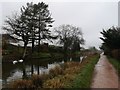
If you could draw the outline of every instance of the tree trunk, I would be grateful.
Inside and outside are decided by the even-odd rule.
[[[66,57],[67,53],[67,47],[65,42],[64,44],[64,54]]]
[[[23,74],[22,78],[25,79],[27,78],[26,71],[24,67],[23,70]]]
[[[27,78],[26,70],[24,62],[23,64],[23,68],[22,69],[23,73],[22,78],[25,79]]]
[[[41,26],[40,23],[40,15],[39,17],[39,36],[38,47],[38,52],[40,52],[40,43],[41,39],[40,32],[41,28],[40,27]]]
[[[32,54],[34,51],[34,41],[36,40],[32,39]]]
[[[39,64],[37,67],[38,76],[40,74],[39,69]]]
[[[40,37],[41,39],[40,34],[39,32],[39,36],[38,47],[38,52],[40,52],[40,42],[41,41]]]
[[[27,43],[25,43],[24,46],[24,50],[22,58],[24,59],[26,55],[27,47]]]
[[[31,75],[35,74],[34,73],[34,68],[32,64],[31,66]]]

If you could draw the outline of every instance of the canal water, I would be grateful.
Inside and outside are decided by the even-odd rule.
[[[37,74],[48,73],[48,71],[52,68],[53,68],[57,65],[61,64],[68,61],[72,61],[81,62],[81,58],[80,56],[78,57],[72,57],[57,59],[36,59],[26,60],[22,62],[18,62],[15,64],[11,63],[13,62],[6,63],[2,63],[2,82],[3,86],[4,86],[10,83],[10,82],[15,80],[18,79],[29,77],[33,74]]]

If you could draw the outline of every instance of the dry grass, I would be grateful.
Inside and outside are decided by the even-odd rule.
[[[49,78],[50,77],[46,74],[43,74],[39,75],[33,75],[31,78],[32,84],[33,84],[35,88],[42,88],[43,84],[43,82]]]
[[[81,68],[82,67],[75,66],[77,67],[65,68],[67,69],[63,72],[66,74],[72,74],[79,73]]]
[[[75,62],[73,61],[71,62],[67,62],[63,64],[58,68],[59,67],[54,68],[54,70],[50,71],[50,74],[55,74],[56,77],[48,80],[45,81],[47,82],[44,82],[43,87],[46,88],[64,88],[68,85],[65,84],[68,82],[72,82],[75,76],[75,74],[79,73],[81,68],[81,66],[79,62]],[[62,69],[62,73],[60,73],[61,71]]]
[[[18,80],[11,84],[11,87],[16,88],[44,88],[42,87],[49,88],[59,88],[64,87],[65,84],[63,84],[67,81],[72,81],[73,79],[73,74],[78,73],[80,70],[80,63],[78,62],[67,62],[67,63],[57,66],[56,67],[49,70],[49,74],[34,75],[28,80]]]
[[[72,62],[67,62],[63,64],[60,65],[63,70],[65,70],[67,68],[76,67],[74,66],[79,66],[81,64],[78,62],[70,61]]]
[[[18,80],[14,81],[14,82],[10,84],[11,88],[33,88],[34,87],[31,80]]]
[[[64,74],[63,70],[60,66],[56,66],[55,68],[49,70],[49,74],[50,78],[53,78],[59,75],[63,75]]]
[[[47,74],[43,74],[39,75],[34,75],[28,80],[22,79],[24,80],[17,80],[11,83],[10,86],[12,88],[42,88],[43,84],[44,81],[48,79],[49,79],[49,75]]]
[[[62,88],[64,84],[62,82],[61,84],[61,79],[59,78],[52,78],[54,79],[50,79],[46,81],[43,85],[44,88]]]
[[[50,79],[45,81],[43,85],[44,88],[67,88],[71,86],[71,84],[74,80],[76,76],[80,73],[81,73],[81,70],[85,67],[87,66],[84,66],[91,62],[92,59],[90,59],[94,56],[89,56],[89,57],[85,59],[82,63],[76,62],[71,61],[73,62],[67,62],[62,65],[61,66],[64,71],[62,72],[65,74],[54,77],[56,78]]]
[[[65,88],[65,84],[67,80],[67,83],[69,80],[69,82],[73,81],[74,77],[74,75],[68,74],[67,74],[63,76],[59,76],[52,79],[47,80],[43,85],[43,88]]]

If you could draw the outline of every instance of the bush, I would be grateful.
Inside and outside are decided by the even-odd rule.
[[[50,79],[51,78],[52,78],[58,75],[62,75],[63,74],[63,70],[60,66],[56,66],[56,67],[49,70]]]
[[[49,46],[49,52],[55,53],[53,52],[57,53],[55,52],[59,53],[63,53],[63,48],[59,46]]]
[[[116,59],[109,57],[108,58],[108,59],[113,66],[114,66],[118,73],[118,74],[120,78],[120,61]]]
[[[52,79],[47,80],[43,85],[44,88],[65,88],[65,84],[67,80],[67,83],[69,81],[73,81],[74,77],[73,75],[67,74],[63,76],[59,76]]]
[[[116,49],[112,50],[111,54],[112,52],[112,57],[117,58],[115,59],[120,59],[120,49]]]
[[[43,86],[43,82],[48,79],[49,79],[49,75],[45,74],[40,74],[42,75],[33,75],[31,78],[31,80],[35,88],[42,88]]]
[[[10,84],[11,88],[34,88],[34,87],[31,80],[17,80],[12,83],[11,82],[11,86]]]
[[[41,87],[42,87],[43,82],[43,78],[42,75],[38,76],[39,75],[33,75],[31,79],[31,80],[33,84],[36,88]]]
[[[86,63],[84,67],[82,69],[79,74],[77,74],[74,80],[71,84],[70,87],[73,88],[90,88],[90,87],[92,76],[94,69],[95,64],[97,63],[99,59],[98,60],[98,55],[95,56],[91,58],[89,59],[91,60],[84,62]]]

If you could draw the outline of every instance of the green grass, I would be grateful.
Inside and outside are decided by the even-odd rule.
[[[33,58],[47,58],[51,57],[50,53],[45,53],[41,52],[43,53],[39,52],[41,53],[34,52],[32,55]]]
[[[72,83],[71,82],[70,88],[90,88],[92,77],[92,76],[94,69],[95,64],[97,63],[99,59],[98,56],[93,56],[95,57],[91,58],[90,62],[87,63],[83,68],[79,74],[77,75],[76,76]]]
[[[63,57],[63,54],[59,53],[55,53],[43,52],[37,53],[39,52],[34,52],[32,55],[33,58],[59,58]]]
[[[61,53],[57,53],[59,52],[55,53],[57,52],[49,52],[51,51],[47,52],[44,52],[42,51],[38,53],[37,51],[34,51],[31,56],[31,48],[29,47],[27,47],[27,54],[30,54],[29,57],[32,58],[30,57],[35,58],[52,58],[63,57],[63,54]],[[22,56],[24,48],[23,50],[23,47],[19,46],[20,47],[10,44],[8,44],[4,50],[4,52],[2,53],[6,59],[7,55],[8,57],[12,56],[10,57],[15,57],[20,56],[18,57]]]
[[[63,54],[61,53],[50,53],[52,58],[59,58],[63,57]]]
[[[118,74],[120,78],[120,61],[116,59],[109,57],[108,58],[109,60],[112,65],[114,66],[118,73]]]

